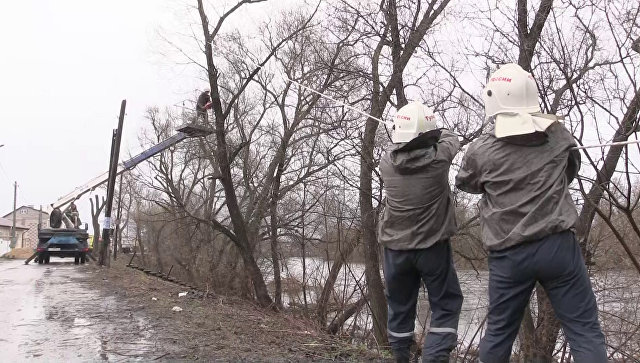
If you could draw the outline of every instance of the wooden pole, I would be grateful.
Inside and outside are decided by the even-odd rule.
[[[107,196],[105,210],[105,216],[102,233],[103,241],[100,253],[99,264],[104,265],[109,263],[109,258],[108,258],[111,228],[111,211],[112,207],[119,156],[124,116],[125,116],[126,100],[122,100],[118,124],[115,134],[115,139],[112,145],[112,150],[109,168],[109,174],[107,190]]]
[[[10,243],[10,247],[11,249],[15,248],[16,242],[17,244],[16,229],[16,219],[17,209],[16,211],[17,204],[16,206],[17,200],[17,182],[14,182],[14,192],[13,213],[13,219],[11,231]]]
[[[117,209],[116,218],[115,234],[114,239],[113,256],[114,262],[117,258],[118,244],[121,243],[121,238],[120,224],[122,208],[122,186],[124,173],[120,174],[119,183],[118,205]]]

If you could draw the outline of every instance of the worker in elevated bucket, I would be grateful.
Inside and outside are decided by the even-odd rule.
[[[386,199],[384,212],[379,229],[379,241],[384,247],[384,271],[388,309],[388,337],[396,362],[409,362],[410,348],[414,341],[414,328],[416,316],[416,307],[421,281],[425,283],[431,310],[430,328],[423,347],[422,362],[449,362],[450,352],[456,347],[458,322],[463,299],[457,275],[454,268],[449,240],[455,233],[457,228],[448,176],[451,163],[460,147],[458,137],[450,131],[437,128],[434,113],[420,103],[415,102],[402,107],[395,117],[391,144],[382,157],[379,168],[384,184]]]
[[[489,253],[489,306],[486,332],[480,343],[480,361],[484,363],[509,362],[512,346],[520,327],[524,311],[536,282],[540,283],[546,292],[563,329],[576,362],[606,362],[605,340],[599,324],[596,302],[581,252],[573,231],[578,215],[568,189],[569,183],[576,177],[580,167],[580,153],[570,149],[576,145],[570,132],[559,122],[556,116],[541,113],[535,79],[517,64],[505,64],[491,75],[483,93],[486,117],[495,119],[493,130],[470,144],[455,182],[458,188],[469,193],[483,194],[479,204],[482,240]]]
[[[202,119],[205,124],[208,120],[208,111],[211,107],[211,103],[210,90],[206,89],[199,96],[196,103],[196,122],[201,119]]]

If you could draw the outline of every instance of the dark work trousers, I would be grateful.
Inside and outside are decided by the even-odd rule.
[[[431,319],[429,331],[424,343],[422,362],[448,362],[450,353],[457,345],[457,329],[463,298],[456,272],[454,268],[449,240],[439,242],[427,249],[399,250],[384,249],[384,273],[386,284],[386,294],[388,305],[388,338],[397,362],[408,361],[410,347],[413,343],[417,300],[422,280],[426,285],[431,311]]]
[[[208,122],[208,112],[207,110],[203,108],[197,107],[196,110],[196,122],[197,124],[199,120],[202,120],[202,122],[205,126]]]
[[[599,325],[596,301],[578,243],[570,230],[550,235],[540,240],[489,253],[489,308],[486,333],[480,344],[480,361],[484,363],[508,362],[512,351],[512,346],[520,327],[524,311],[536,282],[539,282],[546,292],[567,338],[575,362],[598,363],[607,361],[604,336]]]

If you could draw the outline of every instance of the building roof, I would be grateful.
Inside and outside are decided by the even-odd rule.
[[[4,218],[0,218],[0,227],[12,227],[13,221],[9,219]],[[28,230],[30,228],[23,225],[16,223],[16,229]]]
[[[17,208],[16,211],[21,209],[25,208],[33,210],[37,212],[40,212],[40,210],[28,205],[24,205],[22,206]],[[6,218],[11,215],[14,211],[12,211],[3,216],[2,218]],[[49,213],[48,212],[42,211],[42,213],[47,215],[48,217]]]

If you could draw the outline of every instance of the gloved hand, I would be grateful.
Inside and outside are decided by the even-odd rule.
[[[211,108],[212,104],[211,102],[208,102],[204,107],[205,110],[207,110]]]

